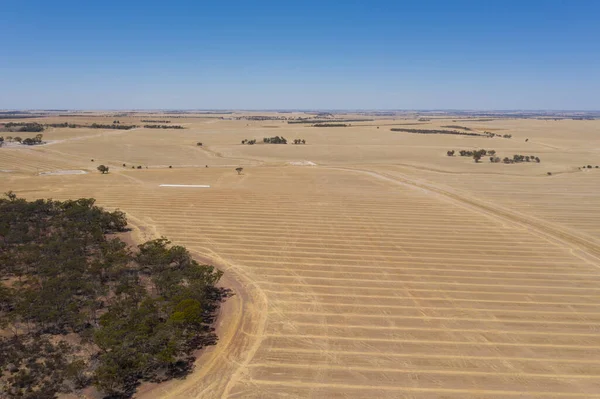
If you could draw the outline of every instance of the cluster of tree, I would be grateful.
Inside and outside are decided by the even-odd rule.
[[[263,143],[272,144],[287,144],[287,140],[282,136],[283,137],[277,136],[273,136],[275,137],[267,137],[263,138]]]
[[[43,135],[41,134],[37,134],[35,137],[31,138],[27,138],[20,140],[21,144],[28,145],[38,145],[43,143],[42,139],[43,137]]]
[[[144,125],[144,128],[151,129],[184,129],[184,127],[180,125],[161,125],[156,124],[152,125]]]
[[[512,136],[511,134],[505,134],[503,135],[486,131],[484,131],[484,135],[485,135],[490,138],[499,137],[505,138],[509,139],[513,137]]]
[[[375,121],[372,119],[300,119],[296,120],[291,120],[286,123],[291,124],[314,124],[331,123],[354,122],[362,122]]]
[[[148,123],[166,123],[171,123],[171,121],[169,120],[152,120],[148,119],[150,120],[141,120],[141,122]]]
[[[42,124],[30,122],[10,122],[4,125],[5,128],[9,129],[9,131],[28,132],[40,132],[44,131],[44,127]]]
[[[166,238],[145,242],[132,252],[123,241],[110,234],[126,230],[126,216],[120,211],[108,212],[94,205],[93,198],[66,201],[40,200],[29,202],[9,192],[6,199],[0,199],[0,371],[0,386],[7,397],[32,398],[49,398],[93,384],[104,393],[116,397],[131,396],[140,380],[161,381],[188,372],[193,362],[191,355],[196,348],[217,342],[211,326],[220,301],[228,292],[214,287],[223,274],[211,266],[198,264],[184,247],[172,246]]]
[[[525,162],[533,162],[540,163],[541,161],[539,157],[533,155],[527,156],[518,154],[514,154],[512,159],[508,157],[503,158],[502,162],[506,164],[520,163]]]
[[[241,141],[241,144],[245,144],[252,145],[256,144],[257,139],[247,140],[249,139],[245,139]]]
[[[457,125],[448,125],[444,126],[440,126],[443,128],[458,129],[460,129],[468,131],[472,131],[472,129],[468,127]]]
[[[588,166],[584,166],[581,168],[585,169],[588,168],[586,169],[591,169],[594,167],[591,165],[586,165]],[[595,168],[599,168],[598,164],[597,166],[596,164]]]
[[[139,126],[135,125],[131,125],[111,124],[104,124],[92,123],[89,127],[93,129],[110,129],[125,130],[129,130],[133,128],[137,128]]]
[[[306,141],[303,139],[294,139],[293,142],[293,144],[306,144]]]
[[[14,136],[16,137],[10,136],[6,136],[6,139],[2,138],[2,141],[6,140],[8,142],[15,142],[22,143],[22,139],[23,140],[20,136]]]
[[[420,129],[398,128],[392,128],[391,131],[401,132],[405,132],[423,134],[448,134],[452,135],[473,136],[486,136],[483,134],[468,132],[461,132],[454,130],[450,130],[428,129]]]
[[[481,156],[490,155],[495,155],[497,151],[493,150],[489,150],[481,149],[479,150],[459,150],[459,155],[465,157],[474,157],[477,153],[481,158]],[[446,152],[448,156],[453,156],[455,152],[454,150]]]
[[[318,124],[314,124],[313,127],[346,127],[350,126],[348,124],[340,123],[316,123]]]

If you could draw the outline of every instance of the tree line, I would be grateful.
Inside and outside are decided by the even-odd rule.
[[[9,122],[4,125],[9,131],[20,132],[40,132],[44,131],[44,127],[42,124],[30,122]]]
[[[142,127],[149,129],[184,129],[184,127],[180,125],[164,125],[155,124],[151,125],[145,125]]]
[[[38,133],[35,137],[31,138],[27,138],[23,139],[19,136],[6,136],[6,141],[4,137],[0,137],[0,148],[4,143],[5,141],[8,142],[15,142],[26,145],[34,145],[43,144],[44,142],[42,141],[43,135]]]
[[[532,155],[525,155],[515,154],[512,158],[506,157],[502,159],[496,156],[496,150],[490,150],[480,149],[478,150],[459,150],[459,155],[465,157],[472,157],[475,162],[479,162],[484,156],[488,155],[490,156],[489,160],[493,163],[498,163],[502,162],[506,164],[526,162],[533,162],[540,163],[541,161],[539,157]],[[448,156],[455,156],[455,150],[450,150],[446,152]]]
[[[442,128],[459,129],[465,130],[468,131],[472,131],[472,129],[468,127],[464,126],[456,125],[444,125],[446,126],[441,126]]]
[[[296,120],[290,120],[286,123],[291,124],[310,124],[331,123],[354,122],[363,122],[374,121],[374,119],[300,119]]]
[[[172,122],[169,120],[153,120],[150,119],[146,120],[141,120],[141,122],[146,123],[150,123],[167,124]]]
[[[404,132],[422,134],[447,134],[451,135],[474,136],[479,136],[484,137],[487,135],[483,134],[470,132],[462,132],[454,130],[427,129],[421,129],[399,128],[391,128],[391,131],[400,132]]]
[[[262,142],[265,144],[287,144],[288,140],[282,136],[275,136],[273,137],[264,137]],[[249,145],[253,145],[257,143],[256,139],[247,140],[249,139],[245,139],[241,141],[242,146],[243,145],[245,144]],[[306,140],[304,139],[294,139],[292,144],[306,144]]]
[[[311,126],[316,127],[346,127],[350,126],[348,124],[340,123],[318,123]]]
[[[192,367],[194,349],[217,342],[211,326],[221,299],[229,293],[214,286],[223,274],[214,267],[197,263],[183,246],[174,246],[165,238],[145,242],[134,249],[114,235],[127,229],[126,215],[118,210],[110,212],[95,205],[95,200],[90,198],[63,201],[45,200],[26,201],[9,192],[0,202],[0,371],[0,386],[7,397],[32,398],[55,398],[59,394],[76,391],[93,384],[103,393],[116,397],[131,396],[140,381],[161,381],[186,374]]]

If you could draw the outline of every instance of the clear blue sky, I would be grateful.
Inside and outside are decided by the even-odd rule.
[[[600,110],[600,1],[496,1],[490,0],[468,1],[379,1],[289,1],[169,1],[5,0],[0,3],[0,108],[151,109],[292,109],[569,109]]]

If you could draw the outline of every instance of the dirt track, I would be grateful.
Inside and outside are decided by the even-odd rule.
[[[263,162],[262,166],[246,167],[242,176],[224,167],[110,171],[110,175],[28,176],[30,162],[44,159],[43,148],[8,154],[16,165],[22,160],[25,169],[0,181],[0,188],[31,197],[96,197],[101,205],[121,208],[151,235],[164,235],[226,269],[226,283],[238,293],[226,306],[219,330],[221,342],[200,357],[196,371],[184,381],[173,381],[146,392],[146,397],[378,397],[447,398],[516,397],[600,397],[600,279],[595,221],[600,217],[591,201],[587,219],[558,197],[546,196],[540,208],[528,209],[532,187],[560,189],[560,176],[551,184],[540,165],[475,165],[440,155],[440,141],[451,140],[459,145],[491,145],[483,139],[399,136],[398,147],[380,152],[386,156],[396,149],[403,162],[417,168],[403,167],[371,155],[378,148],[363,149],[380,138],[342,129],[338,132],[301,130],[315,149],[269,146],[253,148],[224,144],[239,141],[227,124],[213,150],[226,165],[228,156]],[[600,175],[578,172],[568,184],[570,195],[598,194]],[[44,160],[54,169],[83,168],[76,156]],[[562,154],[549,153],[546,168],[568,170]],[[464,174],[454,179],[419,167],[433,152],[430,163],[437,169]],[[210,189],[158,188],[163,184],[210,184]],[[290,161],[312,160],[320,166],[283,166],[285,157]],[[488,195],[500,183],[512,189],[510,196]],[[177,146],[183,146],[178,135],[165,157],[174,160]],[[500,178],[474,178],[473,167],[477,173],[503,173]],[[138,156],[163,164],[159,151]],[[537,124],[521,126],[534,141]],[[561,147],[562,141],[550,133],[544,142]],[[184,152],[180,163],[195,163],[192,153]],[[352,154],[361,160],[342,164],[337,160]],[[109,143],[101,142],[97,150],[111,155]],[[65,144],[52,146],[58,151],[76,151]],[[203,142],[215,133],[198,130]],[[319,159],[325,146],[332,156]],[[337,144],[341,133],[349,143]],[[523,145],[506,141],[497,146]],[[154,145],[151,138],[142,151]],[[569,148],[578,147],[576,136]],[[98,138],[80,141],[93,144]],[[515,129],[511,120],[505,128]],[[118,137],[127,143],[127,134]]]

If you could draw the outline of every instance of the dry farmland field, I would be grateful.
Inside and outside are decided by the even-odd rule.
[[[237,114],[129,114],[118,118],[121,122],[142,125],[140,119],[170,119],[185,129],[151,129],[113,130],[78,128],[48,128],[43,133],[46,144],[34,146],[8,145],[0,149],[0,191],[11,190],[27,199],[95,197],[101,206],[124,210],[141,238],[165,236],[225,271],[224,283],[237,293],[224,304],[218,323],[219,343],[200,354],[195,371],[185,379],[141,387],[140,397],[191,398],[401,398],[581,398],[600,397],[600,167],[600,120],[481,119],[446,116],[420,120],[417,116],[375,117],[373,121],[345,122],[348,127],[316,127],[279,120],[250,120]],[[491,163],[486,155],[479,164],[470,157],[446,156],[447,150],[475,150],[494,149],[500,158],[523,154],[539,157],[541,162]],[[92,112],[75,117],[51,116],[31,120],[40,123],[109,123],[116,117]],[[390,129],[442,129],[454,125],[470,128],[466,132],[510,134],[511,138],[402,132]],[[276,136],[307,140],[304,145],[263,144],[262,138]],[[165,187],[160,185],[207,185],[211,188]],[[107,175],[95,170],[100,163],[111,167]],[[335,115],[340,119],[366,119],[359,115]],[[256,145],[240,144],[243,139],[257,139]],[[296,118],[307,114],[269,114]]]

